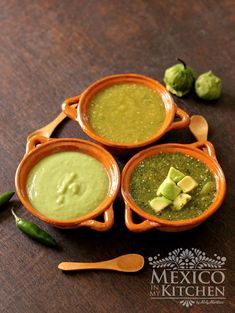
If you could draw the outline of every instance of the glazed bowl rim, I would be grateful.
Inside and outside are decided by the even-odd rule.
[[[224,174],[215,156],[213,157],[209,155],[201,150],[195,147],[194,143],[192,144],[167,143],[167,144],[156,145],[143,150],[134,155],[126,164],[122,172],[121,183],[121,192],[125,202],[125,205],[128,206],[136,213],[141,217],[147,220],[155,222],[160,226],[180,227],[199,224],[208,218],[212,215],[218,210],[222,203],[225,197],[226,189],[226,182]],[[206,164],[201,160],[209,169],[216,181],[217,186],[218,187],[219,181],[221,186],[217,191],[216,197],[212,203],[203,213],[198,216],[193,218],[176,220],[171,220],[160,218],[146,212],[137,205],[135,201],[132,197],[129,188],[128,182],[126,181],[127,177],[131,177],[134,170],[138,165],[142,161],[150,157],[150,156],[159,154],[161,151],[155,154],[148,155],[149,152],[153,152],[156,150],[163,149],[165,148],[188,148],[188,150],[196,152],[202,155],[208,159],[215,167],[217,172],[217,176],[211,169],[211,167]],[[207,143],[213,146],[209,141],[200,141],[196,143]],[[131,172],[130,170],[130,166],[134,166]],[[186,152],[178,151],[186,155]],[[197,159],[194,155],[193,157]]]
[[[138,148],[149,145],[157,140],[163,136],[169,129],[173,122],[176,112],[177,107],[172,97],[165,87],[156,80],[145,75],[130,73],[125,74],[115,74],[106,76],[96,81],[87,88],[81,95],[78,107],[77,108],[77,116],[76,120],[80,125],[83,130],[89,137],[106,146],[109,146],[117,148],[127,148],[129,149],[134,148]],[[133,83],[137,83],[135,79],[139,80],[139,83],[144,85],[156,91],[161,98],[164,105],[165,114],[166,114],[164,121],[161,127],[154,135],[150,137],[145,140],[135,143],[123,143],[112,141],[99,135],[99,134],[94,131],[88,121],[88,114],[84,113],[88,106],[92,97],[99,92],[104,89],[115,84],[129,82],[133,79]],[[149,87],[148,82],[156,86],[156,88]],[[117,82],[119,78],[123,80],[118,82]],[[93,92],[96,87],[98,89],[94,92]]]
[[[102,147],[94,143],[90,142],[86,140],[75,138],[49,138],[48,141],[43,143],[39,145],[34,149],[25,155],[21,161],[16,171],[15,180],[16,192],[20,200],[26,209],[33,215],[47,223],[55,226],[64,227],[73,227],[83,222],[88,220],[93,219],[98,216],[105,212],[109,207],[111,207],[119,191],[120,187],[120,172],[119,167],[116,161],[112,155],[108,151]],[[30,160],[34,155],[42,154],[43,150],[41,149],[46,149],[48,146],[61,144],[62,145],[68,143],[76,145],[80,143],[88,147],[88,150],[93,148],[100,153],[104,154],[106,159],[109,159],[110,165],[108,169],[100,160],[98,160],[102,165],[106,171],[109,177],[109,187],[107,195],[97,208],[89,213],[80,217],[81,218],[69,219],[64,220],[62,219],[57,219],[48,217],[41,213],[33,207],[28,199],[23,195],[21,191],[22,187],[20,185],[20,177],[22,169]],[[34,165],[42,159],[54,153],[53,152],[47,154],[41,158],[39,158],[37,162],[30,166],[28,172],[32,169]],[[63,150],[55,151],[55,153],[65,151],[70,151],[72,150],[67,150],[65,145]],[[23,186],[25,189],[25,193],[27,194],[25,186]],[[85,152],[80,152],[85,154]]]

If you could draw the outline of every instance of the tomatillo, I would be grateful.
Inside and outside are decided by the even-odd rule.
[[[195,85],[195,91],[198,96],[199,97],[206,100],[215,100],[219,98],[221,94],[221,79],[215,75],[212,71],[208,71],[208,72],[201,74],[197,79]]]
[[[189,92],[192,88],[194,84],[196,77],[194,70],[186,65],[185,62],[180,59],[178,59],[181,63],[182,64],[177,64],[165,70],[164,81],[166,85],[166,89],[179,97],[181,97]]]

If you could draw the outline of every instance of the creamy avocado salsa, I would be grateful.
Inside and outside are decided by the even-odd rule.
[[[27,193],[32,206],[45,216],[50,218],[66,220],[71,219],[78,218],[91,212],[98,207],[107,195],[109,183],[108,176],[102,164],[94,158],[86,154],[69,151],[55,153],[40,160],[32,169],[29,173],[27,180]]]
[[[142,84],[126,83],[121,84],[117,84],[100,91],[93,97],[89,106],[88,119],[89,123],[98,135],[115,142],[124,143],[137,143],[146,140],[160,130],[165,118],[165,109],[161,98],[156,91]]]
[[[198,160],[190,156],[178,152],[176,153],[161,153],[141,161],[135,169],[132,175],[130,184],[131,194],[133,198],[139,207],[148,213],[164,219],[173,220],[181,220],[196,217],[203,213],[212,203],[216,195],[216,182],[214,177],[205,164]]]

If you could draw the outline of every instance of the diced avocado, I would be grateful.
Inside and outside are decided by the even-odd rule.
[[[178,195],[175,199],[173,203],[173,208],[176,210],[181,210],[186,204],[188,202],[191,200],[191,196],[190,195],[185,193],[182,193]]]
[[[206,183],[202,188],[200,193],[203,195],[205,195],[209,193],[213,190],[214,186],[213,187],[213,182],[210,181]]]
[[[170,178],[166,178],[160,186],[157,191],[157,196],[162,195],[168,199],[170,200],[174,200],[181,191],[181,188],[176,185]]]
[[[168,206],[173,202],[169,200],[163,196],[161,196],[159,197],[153,198],[149,203],[152,208],[155,212],[159,212]]]
[[[185,176],[182,172],[178,170],[173,167],[170,167],[170,171],[169,169],[168,176],[166,177],[168,177],[174,181],[176,183],[177,183],[185,177]]]
[[[185,193],[192,191],[198,184],[197,183],[191,176],[186,176],[176,184],[183,190],[184,194]]]

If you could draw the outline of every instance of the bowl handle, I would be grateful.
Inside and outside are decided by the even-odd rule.
[[[69,98],[64,101],[62,105],[62,111],[63,111],[65,115],[67,115],[70,119],[75,120],[77,119],[77,106],[79,103],[80,95],[78,96],[74,96],[76,97]],[[75,106],[71,106],[74,104],[76,104]]]
[[[176,107],[176,111],[175,115],[179,117],[182,120],[175,122],[173,122],[170,126],[168,130],[178,129],[185,128],[190,124],[190,118],[188,114],[177,106]]]
[[[97,231],[106,231],[110,229],[113,225],[114,221],[114,217],[113,206],[112,204],[105,212],[104,210],[104,222],[100,222],[93,219],[85,221],[80,223],[80,226],[85,226]]]
[[[199,149],[203,148],[201,149],[206,152],[209,156],[216,160],[216,155],[214,147],[212,143],[208,141],[200,141],[190,144],[192,146]]]
[[[145,220],[142,222],[137,224],[133,222],[132,214],[132,210],[128,204],[126,204],[125,207],[125,223],[128,229],[134,232],[141,232],[149,230],[153,228],[158,228],[162,226],[158,223],[152,221],[146,220]]]
[[[26,148],[26,152],[25,156],[26,155],[36,148],[37,145],[48,142],[48,141],[52,139],[48,138],[47,138],[43,136],[39,135],[35,135],[31,137],[27,142]]]

